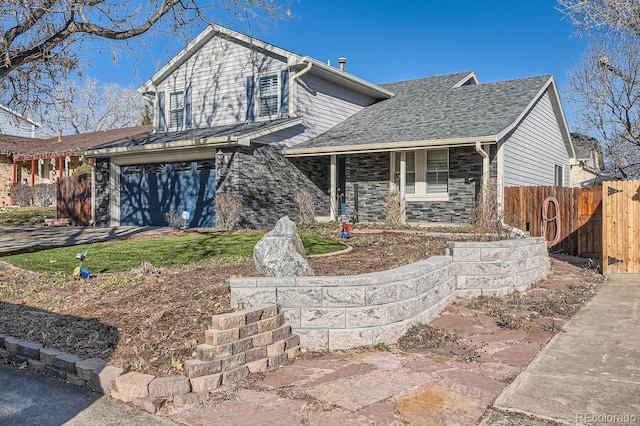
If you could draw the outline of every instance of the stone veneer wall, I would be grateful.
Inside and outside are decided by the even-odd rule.
[[[302,163],[294,164],[283,156],[280,150],[268,145],[238,148],[226,153],[229,159],[229,164],[225,167],[217,167],[218,179],[217,196],[221,193],[228,192],[239,194],[243,197],[243,208],[241,220],[239,227],[266,229],[272,228],[281,217],[287,215],[293,220],[297,220],[298,214],[298,208],[295,198],[297,191],[308,191],[314,198],[316,212],[329,212],[329,195],[301,171],[299,167]],[[308,163],[305,172],[311,167]]]
[[[504,294],[516,290],[523,290],[548,275],[550,264],[545,240],[541,238],[522,239],[492,242],[453,242],[448,244],[447,255],[434,257],[388,271],[349,276],[322,277],[236,278],[231,280],[231,304],[243,303],[247,306],[275,303],[280,305],[285,318],[300,337],[300,345],[312,349],[344,349],[380,343],[395,343],[413,324],[431,322],[457,295]]]
[[[106,159],[96,159],[95,166],[93,172],[95,185],[93,189],[94,191],[95,203],[95,211],[94,218],[96,226],[110,226],[111,215],[110,214],[110,162]]]

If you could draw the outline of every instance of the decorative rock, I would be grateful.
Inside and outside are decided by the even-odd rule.
[[[6,337],[4,341],[4,344],[7,351],[13,354],[18,354],[19,348],[19,344],[24,340],[12,337]]]
[[[249,369],[245,364],[239,367],[228,371],[223,372],[223,386],[227,386],[242,380],[249,375]]]
[[[296,224],[287,217],[289,216],[284,216],[277,223],[274,228],[270,231],[258,242],[254,248],[254,262],[258,271],[269,277],[304,276],[312,276],[314,274],[307,260],[302,242],[298,234]]]
[[[93,370],[100,370],[106,366],[106,361],[98,358],[90,358],[90,359],[79,361],[76,365],[76,370],[78,376],[85,380],[92,380],[94,375],[98,373]]]
[[[103,368],[99,370],[94,371],[95,375],[91,378],[90,384],[92,389],[105,394],[109,394],[113,388],[114,390],[116,378],[120,376],[123,372],[123,369],[118,367],[108,365]]]
[[[214,390],[220,386],[222,378],[222,373],[212,375],[199,377],[190,379],[191,383],[192,392],[196,393]]]
[[[74,355],[64,353],[55,357],[53,361],[53,366],[61,370],[72,374],[76,374],[76,369],[75,364],[82,360],[80,358]]]
[[[185,361],[183,366],[187,377],[191,378],[205,376],[214,374],[222,372],[222,364],[220,360],[210,361],[206,362],[198,359],[192,359]]]
[[[59,350],[51,348],[42,348],[40,351],[40,361],[41,361],[48,365],[53,365],[54,363],[55,358],[59,355],[63,354],[63,352]]]
[[[116,378],[116,387],[119,393],[129,398],[133,398],[137,397],[142,398],[149,396],[149,392],[148,385],[155,377],[151,375],[135,372],[130,372]]]
[[[40,351],[43,346],[41,343],[29,341],[23,341],[18,344],[18,353],[23,356],[33,360],[40,360]]]
[[[171,397],[177,394],[185,394],[191,392],[191,387],[189,379],[187,377],[181,375],[156,378],[150,382],[148,388],[150,397]]]

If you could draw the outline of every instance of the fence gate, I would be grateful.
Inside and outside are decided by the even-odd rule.
[[[611,181],[603,183],[603,272],[608,273],[640,273],[640,181]]]
[[[69,218],[71,225],[88,225],[91,220],[91,174],[87,174],[76,177],[63,177],[59,178],[57,188],[57,218]]]

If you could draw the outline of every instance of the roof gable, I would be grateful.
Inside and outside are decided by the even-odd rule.
[[[393,98],[369,106],[323,134],[291,149],[288,153],[306,149],[319,149],[345,145],[358,146],[381,144],[408,143],[426,141],[457,141],[471,139],[485,141],[496,141],[513,127],[547,88],[553,77],[544,76],[477,85],[475,74],[467,72],[392,83],[380,85],[396,94]]]

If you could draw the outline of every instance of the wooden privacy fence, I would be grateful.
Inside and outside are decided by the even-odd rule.
[[[640,273],[640,181],[609,181],[603,183],[603,272],[608,273]]]
[[[549,241],[553,240],[558,225],[560,233],[560,241],[549,250],[582,257],[602,258],[602,187],[582,188],[555,187],[549,186],[532,186],[530,187],[507,187],[504,191],[504,218],[505,222],[522,230],[530,232],[531,236],[539,237],[543,236]],[[546,235],[542,235],[543,213],[542,208],[546,197],[554,197],[558,202],[559,221],[547,221]],[[551,218],[555,216],[554,206],[549,204],[546,217]]]
[[[63,177],[59,178],[57,186],[57,219],[68,218],[71,225],[88,225],[91,220],[91,174],[87,174],[76,177]]]

